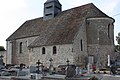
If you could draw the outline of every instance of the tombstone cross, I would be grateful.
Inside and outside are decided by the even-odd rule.
[[[66,60],[67,64],[67,66],[69,66],[69,62],[70,62],[67,58],[67,62]]]
[[[39,59],[36,63],[37,64],[36,68],[37,66],[37,73],[40,74],[40,67],[42,63],[41,63]]]

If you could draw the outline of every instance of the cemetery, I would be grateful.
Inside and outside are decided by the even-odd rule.
[[[82,66],[71,64],[70,63],[70,62],[67,58],[66,64],[62,65],[57,66],[59,67],[54,67],[53,59],[51,57],[49,60],[50,63],[48,67],[44,66],[44,62],[43,64],[39,59],[35,64],[36,65],[26,66],[26,65],[22,63],[19,65],[6,64],[6,66],[3,60],[4,55],[1,55],[0,58],[0,80],[99,80],[98,78],[91,74],[101,74],[99,73],[106,74],[110,74],[110,68],[107,68],[99,69],[99,72],[97,72],[96,66],[91,66],[91,64],[88,64],[86,68]],[[119,70],[116,71],[114,66],[112,67],[111,68],[111,72],[114,74],[116,74]]]
[[[6,65],[3,65],[2,58],[1,56],[0,58],[1,62],[0,63],[1,66],[3,66],[5,67],[1,67],[0,70],[0,80],[7,80],[5,79],[10,80],[90,80],[90,79],[92,80],[93,76],[90,76],[88,73],[87,68],[86,70],[76,66],[77,65],[69,64],[69,60],[67,60],[65,65],[61,65],[57,67],[59,68],[56,68],[54,67],[52,62],[52,58],[50,59],[50,63],[49,67],[45,67],[43,64],[43,63],[40,62],[40,60],[37,61],[35,66],[30,66],[28,67],[21,63],[20,65],[9,65],[11,64],[4,66]]]

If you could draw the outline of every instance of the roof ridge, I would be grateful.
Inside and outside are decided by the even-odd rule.
[[[67,11],[74,9],[81,7],[84,7],[89,5],[90,6],[96,6],[92,3],[88,3],[86,4],[75,7],[62,11],[62,12]]]

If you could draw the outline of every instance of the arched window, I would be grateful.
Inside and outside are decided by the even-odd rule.
[[[42,50],[42,54],[45,54],[45,47],[43,47]]]
[[[56,46],[53,46],[53,54],[56,54],[57,53],[57,49]]]
[[[22,42],[20,42],[20,47],[19,50],[21,54],[22,52]]]

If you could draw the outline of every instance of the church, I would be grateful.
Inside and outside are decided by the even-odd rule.
[[[28,20],[21,25],[17,30],[6,39],[7,45],[7,54],[6,59],[7,59],[6,63],[9,64],[13,64],[18,65],[22,63],[28,65],[35,65],[38,60],[46,66],[50,65],[50,59],[52,59],[53,66],[57,67],[57,66],[61,65],[65,65],[67,60],[69,60],[69,64],[73,64],[81,66],[85,66],[89,63],[93,65],[95,64],[99,64],[101,66],[106,66],[107,64],[107,56],[110,55],[111,59],[113,58],[114,54],[114,24],[115,20],[104,13],[100,10],[92,3],[90,3],[76,7],[63,11],[62,10],[62,4],[57,0],[47,0],[44,4],[44,16],[36,19]]]

